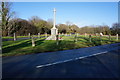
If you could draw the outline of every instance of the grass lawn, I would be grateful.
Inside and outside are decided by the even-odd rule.
[[[9,37],[2,37],[2,39],[13,39],[15,37],[11,37],[7,36]],[[23,38],[28,37],[30,36],[17,36],[17,38]]]
[[[63,40],[59,40],[58,43],[59,43],[57,46],[57,41],[51,40],[45,40],[45,36],[44,38],[36,38],[35,41],[36,46],[34,47],[32,47],[31,43],[31,39],[24,40],[10,41],[3,41],[2,46],[2,56],[14,56],[28,54],[38,53],[47,52],[57,51],[64,50],[74,49],[86,47],[96,46],[100,45],[109,44],[113,43],[120,42],[120,40],[118,41],[117,42],[115,37],[111,37],[111,40],[109,40],[109,37],[102,37],[102,40],[99,39],[101,38],[94,36],[92,36],[91,41],[91,43],[88,36],[84,37],[83,35],[80,35],[75,39],[74,35],[71,36],[60,36],[64,39]]]
[[[2,37],[2,39],[13,39],[15,37],[11,37],[10,36],[6,37]],[[17,36],[17,38],[24,38],[28,37],[29,39],[29,36]],[[45,34],[41,34],[43,35],[39,35],[41,36],[39,37],[46,36]],[[38,35],[34,35],[34,37],[38,37]],[[50,35],[48,34],[47,34],[48,37]]]

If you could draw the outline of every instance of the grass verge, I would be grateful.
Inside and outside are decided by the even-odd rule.
[[[43,38],[35,39],[35,42],[36,46],[34,47],[32,47],[31,39],[24,40],[10,41],[3,41],[2,51],[2,53],[3,51],[2,56],[14,56],[28,54],[39,53],[46,52],[50,52],[64,50],[74,49],[88,47],[101,45],[115,43],[120,42],[120,40],[118,41],[117,42],[115,37],[110,38],[112,39],[110,41],[108,37],[102,37],[101,41],[100,38],[95,36],[92,36],[91,41],[90,41],[89,37],[79,36],[75,39],[74,35],[70,36],[63,36],[61,37],[65,40],[59,40],[58,43],[60,44],[57,44],[57,41],[51,40],[45,40],[45,38]],[[74,40],[78,39],[77,40],[77,41]]]

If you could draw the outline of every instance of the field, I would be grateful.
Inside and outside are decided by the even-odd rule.
[[[46,37],[38,38],[33,39],[35,40],[35,45],[37,46],[33,47],[32,48],[32,44],[31,39],[18,40],[14,41],[13,40],[11,41],[3,41],[2,44],[2,56],[12,56],[23,55],[28,54],[32,54],[36,53],[35,54],[39,53],[48,52],[56,51],[65,50],[74,49],[88,47],[101,45],[115,43],[120,42],[120,38],[117,42],[116,39],[116,37],[114,36],[111,37],[111,39],[109,39],[109,36],[105,36],[100,39],[100,37],[98,36],[93,36],[92,35],[91,40],[90,40],[89,36],[79,35],[75,38],[75,35],[67,35],[65,36],[61,35],[60,37],[64,40],[53,41],[55,40],[46,40],[45,41]],[[13,37],[3,37],[3,39],[13,39]],[[23,37],[29,37],[27,36],[20,36]]]

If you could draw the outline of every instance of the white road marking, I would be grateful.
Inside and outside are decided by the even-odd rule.
[[[80,57],[73,59],[66,60],[64,61],[60,61],[53,63],[51,63],[43,65],[36,66],[36,68],[39,68],[52,65],[56,64],[63,63],[70,61],[81,59],[88,57],[95,56],[100,54],[107,53],[109,51],[105,51],[103,52],[102,52],[90,55],[86,56]]]

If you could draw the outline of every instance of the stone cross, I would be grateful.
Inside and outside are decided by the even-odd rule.
[[[58,29],[55,27],[56,23],[56,9],[54,7],[53,13],[54,11],[54,15],[53,28],[51,30],[51,36],[50,36],[45,40],[57,40],[56,34],[57,36],[58,34]]]
[[[55,27],[56,23],[56,10],[55,7],[53,11],[54,13],[54,17],[53,28],[51,30],[51,34],[52,40],[56,40],[56,35],[58,35],[58,29]]]
[[[53,11],[54,13],[54,17],[53,28],[57,28],[55,27],[56,21],[56,10],[55,7]]]

